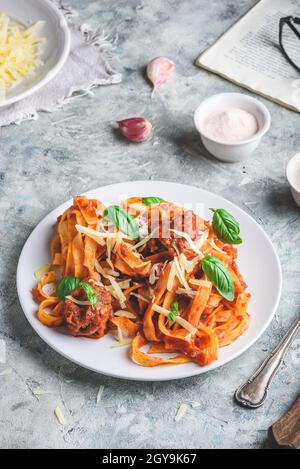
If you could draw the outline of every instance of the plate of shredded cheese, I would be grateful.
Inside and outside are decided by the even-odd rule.
[[[27,97],[43,87],[56,76],[64,64],[69,54],[70,48],[70,34],[66,20],[61,12],[48,0],[19,0],[0,0],[0,108],[7,106]]]
[[[17,272],[17,289],[22,308],[30,324],[42,339],[56,351],[73,362],[96,372],[125,379],[152,381],[170,380],[197,375],[217,368],[236,358],[254,344],[270,324],[279,303],[282,281],[281,268],[277,253],[265,232],[252,218],[237,206],[215,194],[192,186],[156,181],[137,181],[101,187],[61,205],[40,222],[26,242],[20,257]],[[157,220],[166,229],[165,216],[168,212],[176,225],[177,237],[171,235],[176,230],[170,227],[167,235],[159,229],[157,238],[153,223]],[[230,233],[236,246],[227,244],[223,229],[229,220],[231,228],[238,220],[239,230]],[[208,263],[221,266],[231,274],[219,283],[223,273],[218,269],[218,275],[214,277],[212,265],[207,269]],[[150,236],[145,234],[145,220],[151,218]],[[214,223],[215,212],[213,206],[226,224]],[[178,231],[179,214],[183,214],[184,230]],[[198,222],[205,219],[203,226],[198,233]],[[227,288],[230,284],[230,276],[233,281],[231,294]],[[135,236],[135,224],[139,225],[138,237]],[[160,218],[155,217],[156,209]]]

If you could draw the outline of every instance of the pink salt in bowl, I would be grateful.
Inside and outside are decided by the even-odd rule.
[[[220,160],[227,162],[240,162],[246,159],[255,151],[264,135],[268,132],[271,124],[271,116],[266,106],[256,99],[247,95],[239,93],[222,93],[210,97],[201,103],[194,113],[194,122],[196,127],[200,134],[202,142],[207,151]],[[248,137],[234,140],[230,140],[216,136],[213,132],[209,132],[207,122],[215,116],[216,117],[222,113],[228,113],[232,110],[240,110],[249,114],[255,118],[256,124],[255,132]],[[234,129],[234,134],[238,135],[238,129]]]

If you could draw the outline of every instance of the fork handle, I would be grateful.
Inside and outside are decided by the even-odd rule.
[[[254,409],[263,405],[267,397],[269,387],[283,360],[287,351],[300,329],[300,320],[298,320],[291,328],[277,347],[267,359],[262,364],[250,379],[236,391],[235,398],[238,404],[247,408]]]

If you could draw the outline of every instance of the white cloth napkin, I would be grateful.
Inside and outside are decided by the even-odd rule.
[[[86,25],[78,25],[73,22],[74,11],[64,5],[61,0],[53,0],[66,16],[68,20],[71,33],[71,48],[70,55],[63,68],[54,79],[43,88],[35,94],[0,111],[0,127],[12,124],[18,124],[26,120],[34,120],[38,119],[38,111],[52,112],[60,109],[72,99],[83,95],[90,94],[92,89],[101,85],[107,85],[120,83],[122,78],[121,74],[115,72],[111,67],[109,62],[112,55],[113,44],[100,34],[99,31],[94,31]]]

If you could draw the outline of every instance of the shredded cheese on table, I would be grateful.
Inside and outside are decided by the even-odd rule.
[[[55,394],[51,391],[48,391],[41,388],[37,388],[32,391],[32,393],[37,397],[51,394]]]
[[[13,371],[12,368],[8,368],[0,372],[0,376],[7,376],[13,373],[11,372]]]
[[[194,409],[196,409],[200,407],[201,405],[200,403],[196,401],[192,401],[191,403],[191,407]]]
[[[64,426],[65,424],[66,426],[66,420],[59,406],[57,406],[54,411],[54,413],[59,423]]]
[[[46,40],[36,35],[45,22],[40,21],[30,28],[27,29],[21,25],[14,22],[4,13],[0,13],[0,90],[6,90],[18,84],[21,80],[26,78],[33,74],[34,70],[42,64],[39,57],[40,53],[39,46]]]
[[[101,401],[104,390],[104,385],[100,385],[97,395],[96,400],[97,404]]]
[[[183,418],[187,410],[187,405],[183,403],[182,403],[179,408],[175,417],[175,421],[178,422]]]

